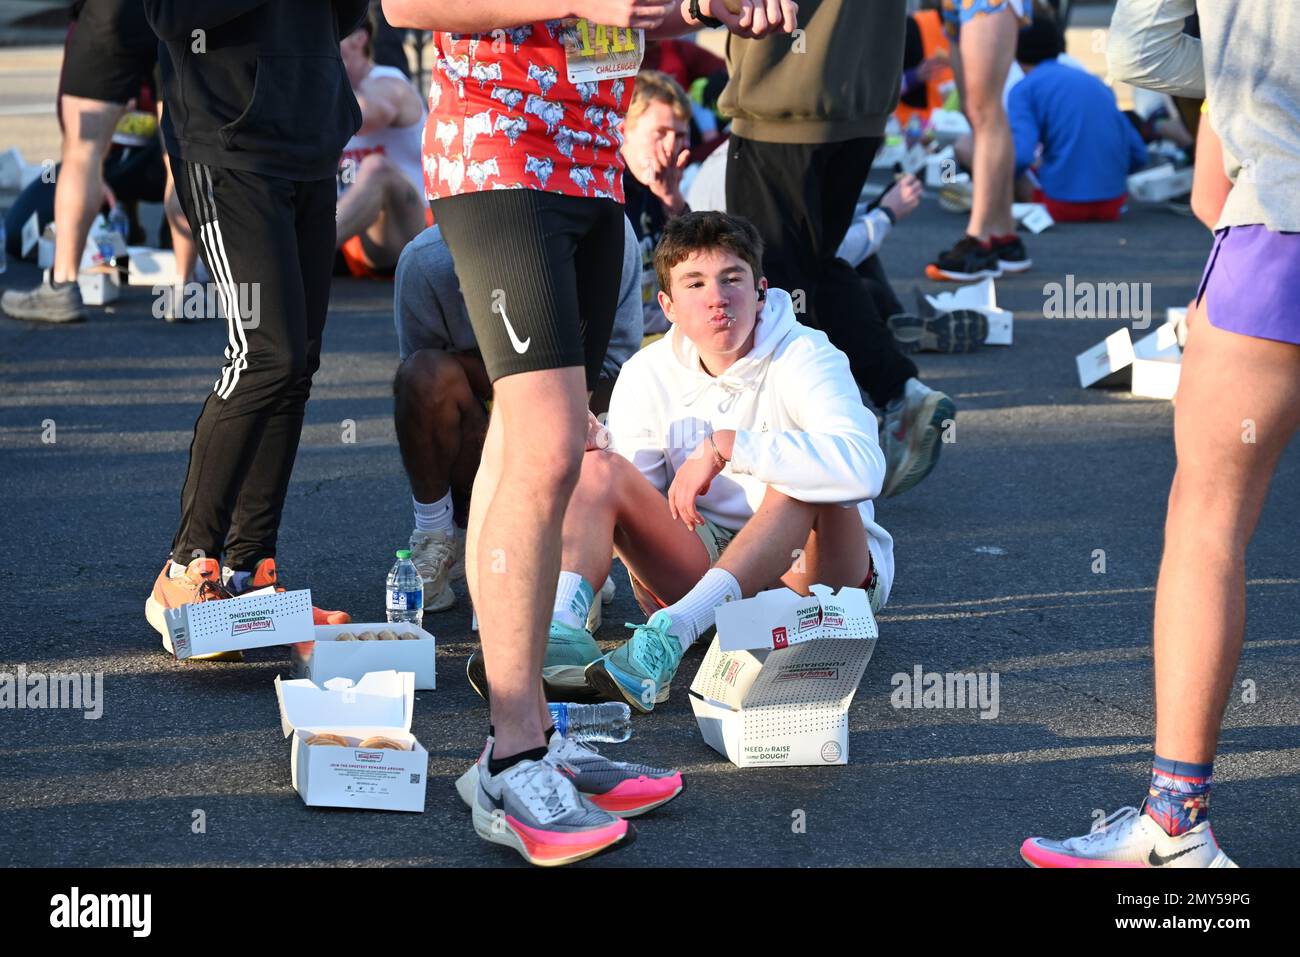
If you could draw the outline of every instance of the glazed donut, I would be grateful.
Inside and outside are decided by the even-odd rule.
[[[406,751],[410,750],[408,746],[388,737],[380,736],[374,736],[361,741],[359,748],[388,749]]]
[[[330,733],[321,733],[312,736],[306,739],[305,744],[309,746],[316,746],[320,745],[346,747],[350,746],[349,741],[342,736]]]

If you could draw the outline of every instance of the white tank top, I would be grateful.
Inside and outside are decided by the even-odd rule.
[[[426,113],[422,98],[415,91],[422,104],[421,115],[413,124],[403,127],[390,127],[365,135],[353,135],[341,155],[340,170],[350,161],[354,170],[366,156],[375,153],[383,154],[401,170],[422,197],[425,193],[422,160],[422,139]],[[391,66],[375,65],[368,76],[373,78],[389,77],[410,83],[400,70]],[[341,177],[339,189],[340,195],[350,186],[351,180]]]

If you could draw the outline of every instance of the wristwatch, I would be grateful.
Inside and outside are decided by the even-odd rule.
[[[699,0],[690,0],[689,9],[689,16],[696,22],[711,28],[715,28],[723,26],[722,21],[712,17],[702,14],[699,7]]]

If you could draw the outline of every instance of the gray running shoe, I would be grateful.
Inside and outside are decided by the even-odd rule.
[[[550,755],[584,798],[596,807],[622,818],[638,816],[666,803],[680,794],[684,786],[680,772],[631,763],[612,761],[589,745],[581,744],[563,736],[557,732],[552,735],[549,745]],[[478,780],[477,762],[458,779],[455,786],[460,798],[472,808]]]
[[[530,863],[540,866],[558,866],[586,858],[623,843],[630,843],[635,832],[626,821],[594,806],[581,796],[552,753],[539,760],[523,760],[494,777],[488,771],[489,743],[477,763],[477,780],[471,809],[474,829],[483,840],[513,848]]]
[[[903,400],[894,410],[887,410],[881,436],[886,462],[886,474],[881,497],[889,497],[905,492],[921,482],[933,469],[941,452],[943,432],[948,422],[955,420],[956,407],[945,393],[930,389],[915,379],[909,379]]]
[[[88,319],[78,284],[74,282],[53,285],[47,281],[28,291],[12,290],[5,291],[0,299],[0,309],[14,319],[59,323],[80,322]]]

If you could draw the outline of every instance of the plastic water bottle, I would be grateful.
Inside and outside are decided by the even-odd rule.
[[[422,628],[423,608],[423,583],[417,568],[410,558],[410,550],[403,549],[396,552],[397,561],[388,574],[386,588],[386,613],[388,623],[411,623]]]
[[[630,710],[628,704],[617,702],[604,702],[595,704],[549,703],[548,706],[557,731],[563,736],[578,742],[595,742],[622,743],[629,739],[632,733]]]

